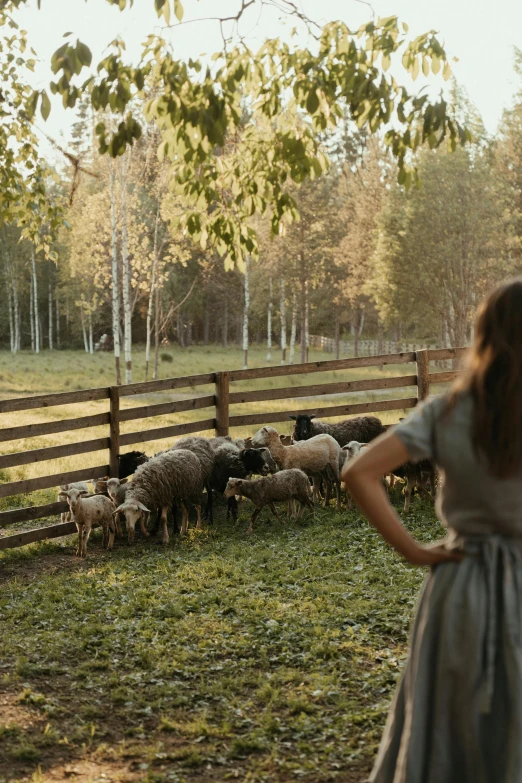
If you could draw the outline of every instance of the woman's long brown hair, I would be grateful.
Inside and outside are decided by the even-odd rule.
[[[466,370],[453,387],[453,397],[457,397],[464,391],[470,391],[474,400],[472,431],[473,444],[477,455],[486,460],[492,474],[499,478],[508,478],[522,465],[522,276],[509,281],[492,291],[479,308],[476,319],[474,343],[468,355]]]

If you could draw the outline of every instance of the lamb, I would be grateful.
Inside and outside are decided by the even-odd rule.
[[[314,497],[317,497],[319,479],[323,476],[334,481],[336,487],[337,501],[337,507],[340,509],[339,445],[331,435],[327,434],[318,435],[306,441],[301,441],[288,446],[283,446],[278,432],[272,427],[264,427],[253,436],[252,444],[256,446],[267,446],[273,458],[279,469],[299,468],[314,479]],[[327,490],[325,500],[325,506],[329,502],[329,486],[327,482]]]
[[[60,486],[57,500],[60,502],[67,502],[68,500],[67,493],[69,490],[76,489],[88,494],[89,492],[87,482],[79,481],[61,485]],[[72,517],[70,508],[65,512],[61,512],[61,523],[70,522]]]
[[[247,533],[251,534],[253,530],[253,525],[264,506],[269,505],[271,510],[280,522],[283,522],[274,504],[276,502],[298,500],[300,504],[298,519],[300,519],[305,507],[314,508],[310,496],[310,485],[309,480],[305,473],[299,469],[284,469],[273,475],[255,480],[249,480],[233,478],[228,481],[225,491],[225,497],[232,497],[241,495],[251,500],[256,507],[252,515]]]
[[[204,485],[201,462],[191,450],[178,448],[161,453],[138,468],[127,491],[124,503],[119,506],[114,513],[124,512],[130,541],[132,542],[136,523],[140,519],[140,525],[144,514],[149,515],[152,509],[161,508],[162,536],[162,543],[167,544],[169,540],[167,525],[168,509],[174,504],[179,504],[182,509],[182,519],[181,536],[188,531],[188,511],[186,505],[191,504],[195,506],[197,513],[197,529],[202,529],[201,514],[201,497]]]
[[[307,440],[319,434],[330,434],[338,443],[341,447],[352,441],[367,443],[386,431],[386,430],[379,418],[372,416],[361,416],[335,423],[329,423],[319,420],[314,421],[315,415],[300,414],[296,416],[290,416],[295,422],[293,430],[293,441],[300,441]]]
[[[340,449],[340,459],[339,463],[341,476],[344,467],[347,462],[361,452],[367,445],[367,444],[356,441],[351,441]],[[347,509],[352,509],[352,498],[348,489],[345,487],[346,495],[346,501]]]
[[[78,531],[78,547],[75,554],[80,557],[86,557],[87,551],[87,543],[93,526],[97,524],[101,525],[103,529],[103,546],[110,551],[113,546],[115,535],[113,517],[114,505],[110,499],[101,495],[97,495],[86,497],[88,490],[73,488],[65,491],[73,519]]]

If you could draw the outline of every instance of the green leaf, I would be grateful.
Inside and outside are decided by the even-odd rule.
[[[51,110],[51,103],[49,97],[44,89],[41,93],[41,100],[40,109],[42,118],[43,118],[45,122],[48,118]]]
[[[184,8],[182,3],[181,0],[174,0],[174,9],[176,17],[180,23],[183,19],[184,15]]]
[[[309,93],[307,98],[306,105],[307,110],[311,115],[315,114],[319,107],[319,98],[317,92],[314,87]]]
[[[86,45],[79,41],[78,40],[76,48],[77,56],[81,64],[86,66],[90,66],[92,61],[92,54],[90,49]]]

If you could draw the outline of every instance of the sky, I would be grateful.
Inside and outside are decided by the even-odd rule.
[[[448,54],[459,59],[452,63],[453,73],[479,111],[489,133],[495,133],[504,108],[509,106],[518,83],[513,67],[513,51],[515,46],[522,48],[522,0],[390,0],[372,0],[368,3],[357,0],[295,0],[309,17],[320,23],[340,19],[353,29],[375,16],[397,15],[409,25],[411,36],[435,29],[444,43]],[[78,37],[92,49],[94,63],[98,62],[110,42],[119,36],[126,42],[129,60],[138,61],[142,41],[151,32],[160,33],[172,42],[175,52],[182,58],[209,55],[223,47],[219,25],[216,21],[187,21],[209,16],[236,14],[242,0],[183,0],[186,23],[168,30],[159,22],[153,8],[153,0],[135,0],[132,8],[123,12],[103,0],[41,0],[41,10],[37,10],[37,0],[29,0],[15,18],[29,34],[29,40],[39,57],[33,86],[46,87],[53,77],[49,66],[52,53],[64,42],[63,33],[73,32],[73,41]],[[280,12],[266,8],[260,14],[257,2],[242,18],[240,31],[253,48],[269,36],[289,39],[296,20],[282,17]],[[61,108],[61,98],[52,97],[53,108],[47,123],[39,119],[39,124],[53,138],[66,143],[70,136],[71,125],[75,119],[73,111]],[[407,72],[394,71],[412,91],[421,86],[419,81],[413,84]],[[301,30],[299,44],[307,43],[306,32]]]

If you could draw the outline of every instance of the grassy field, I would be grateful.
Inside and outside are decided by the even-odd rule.
[[[215,526],[180,542],[176,537],[167,548],[141,541],[131,548],[120,541],[111,555],[103,552],[98,532],[91,537],[89,559],[82,563],[73,556],[73,539],[5,552],[0,561],[0,780],[45,783],[71,780],[78,782],[206,783],[236,780],[251,783],[293,781],[363,783],[370,768],[390,700],[405,657],[409,624],[423,573],[402,563],[357,513],[317,509],[315,517],[280,525],[265,512],[252,537],[245,536],[248,505],[243,503],[238,524],[226,523],[220,510]],[[416,536],[426,541],[442,534],[431,508],[416,499],[405,523]]]

